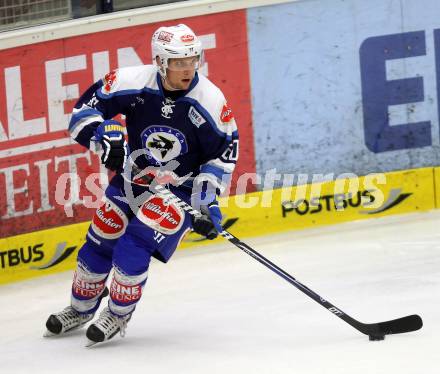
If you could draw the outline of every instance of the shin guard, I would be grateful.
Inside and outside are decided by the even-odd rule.
[[[110,287],[110,296],[109,307],[111,312],[119,316],[124,316],[133,312],[138,302],[142,295],[142,290],[148,275],[148,271],[138,275],[129,275],[125,274],[118,268],[114,267],[114,272]]]
[[[94,313],[99,306],[102,293],[104,292],[106,280],[108,273],[100,274],[94,273],[90,271],[79,261],[75,272],[72,286],[71,305],[74,309],[80,313]]]

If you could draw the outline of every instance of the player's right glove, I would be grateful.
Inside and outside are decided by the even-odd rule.
[[[113,171],[120,171],[124,168],[128,155],[128,148],[123,131],[123,126],[118,121],[112,120],[106,120],[100,124],[95,131],[94,136],[97,141],[102,145],[103,151],[101,158],[102,163],[109,169]]]

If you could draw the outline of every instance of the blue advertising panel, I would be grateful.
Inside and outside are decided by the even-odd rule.
[[[279,173],[338,174],[349,172],[362,175],[372,172],[406,169],[440,164],[439,128],[440,62],[440,5],[437,0],[402,1],[394,0],[335,0],[331,1],[302,1],[249,9],[247,15],[255,145],[257,171],[261,173],[275,167]]]

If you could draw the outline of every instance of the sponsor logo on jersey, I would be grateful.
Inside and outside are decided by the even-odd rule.
[[[103,88],[106,93],[109,93],[113,85],[116,80],[116,72],[114,71],[110,71],[112,72],[107,73],[104,78],[103,81],[104,85]]]
[[[189,118],[194,125],[198,128],[199,127],[207,121],[200,115],[200,113],[192,106],[191,106],[188,114]]]
[[[229,123],[234,117],[231,109],[229,108],[227,103],[224,104],[220,117],[222,123]]]
[[[172,39],[174,35],[175,34],[164,31],[161,31],[158,36],[158,40],[168,43],[171,42]]]
[[[184,135],[179,130],[164,126],[151,126],[144,131],[141,136],[143,144],[147,152],[146,158],[154,162],[159,165],[161,163],[169,161],[188,151],[188,146]]]
[[[125,231],[126,227],[128,223],[128,220],[124,212],[116,205],[110,200],[106,199],[105,203],[101,207],[97,209],[93,218],[91,226],[94,232],[99,236],[106,239],[115,239],[121,236]]]
[[[104,126],[104,131],[107,132],[123,132],[124,129],[122,125],[110,124]]]
[[[137,214],[138,219],[150,227],[159,232],[170,235],[177,232],[182,226],[184,219],[184,213],[182,209],[162,196],[158,195],[153,195],[142,205]]]
[[[72,292],[74,296],[78,296],[84,298],[93,298],[101,294],[105,287],[105,280],[98,281],[96,282],[83,280],[79,278],[77,272],[75,272],[72,287]]]
[[[140,284],[134,285],[124,285],[120,283],[113,277],[110,288],[110,295],[112,300],[123,303],[129,303],[134,302],[140,299],[142,295],[142,287]]]
[[[182,42],[186,43],[194,41],[194,35],[190,34],[186,34],[182,36],[180,37],[182,38],[180,38]]]

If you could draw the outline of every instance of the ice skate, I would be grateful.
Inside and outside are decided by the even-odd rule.
[[[63,334],[69,331],[74,330],[81,327],[92,319],[95,313],[87,314],[80,314],[74,309],[70,305],[62,311],[58,313],[50,315],[46,323],[47,330],[44,334],[44,337],[49,337]]]
[[[70,331],[80,328],[88,322],[94,317],[95,313],[85,314],[80,314],[74,309],[70,306],[68,306],[60,312],[50,315],[46,323],[46,327],[47,329],[43,336],[45,337],[58,336]],[[109,293],[106,287],[100,299],[104,297],[108,296]]]
[[[88,327],[86,334],[88,341],[85,347],[90,347],[98,343],[104,342],[111,339],[113,337],[120,331],[121,338],[125,336],[125,331],[127,324],[131,317],[131,314],[127,315],[123,317],[119,317],[111,313],[107,306],[101,313],[98,319]]]

